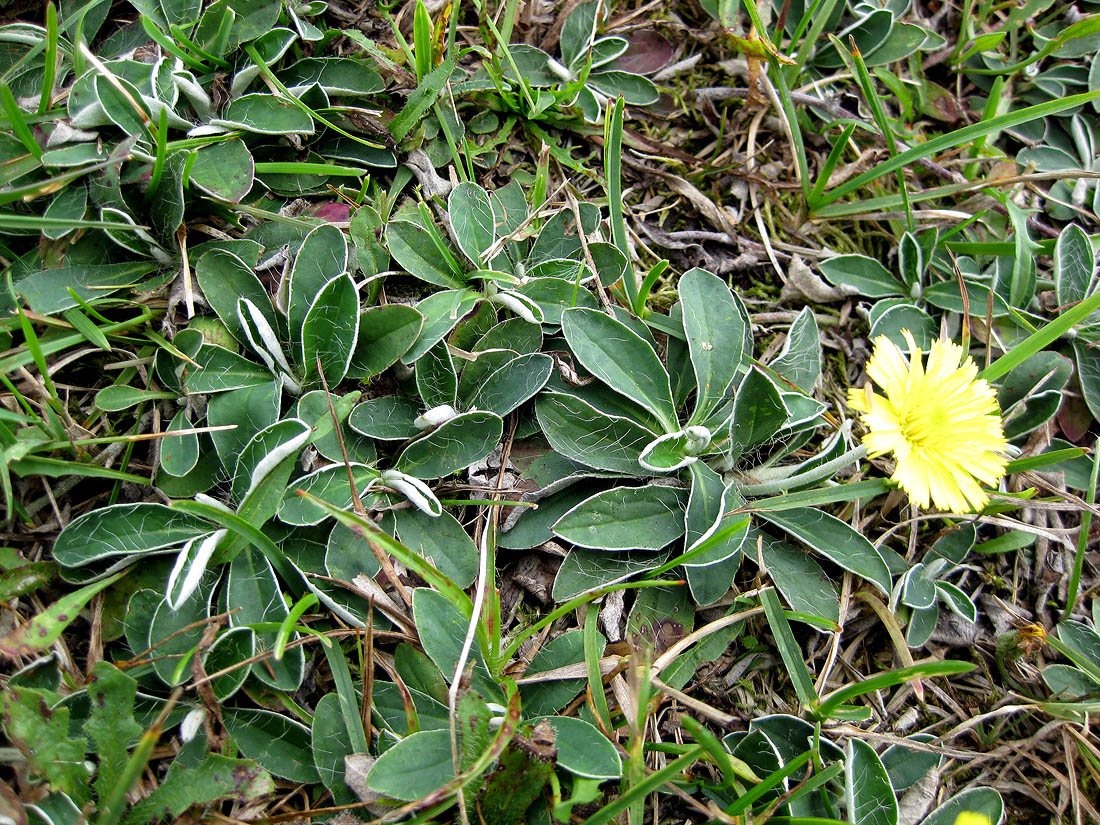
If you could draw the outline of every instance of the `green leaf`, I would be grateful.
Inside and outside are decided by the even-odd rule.
[[[132,387],[128,385],[114,384],[103,388],[97,392],[94,401],[97,408],[106,412],[117,412],[128,409],[146,401],[153,401],[175,397],[175,393],[148,390]]]
[[[583,594],[656,569],[666,561],[667,554],[643,550],[631,552],[619,552],[578,548],[571,551],[559,568],[552,590],[552,597],[557,602],[568,601]]]
[[[60,191],[54,198],[43,214],[43,218],[62,221],[61,225],[55,228],[43,228],[42,234],[52,240],[57,240],[69,233],[75,227],[76,223],[83,220],[87,211],[88,195],[88,190],[85,185],[77,183],[68,186]]]
[[[298,783],[315,783],[321,780],[313,761],[310,730],[300,723],[280,714],[264,710],[231,707],[223,708],[223,719],[227,731],[243,754],[254,760],[273,775]]]
[[[1100,683],[1091,678],[1081,669],[1068,665],[1058,663],[1048,665],[1042,669],[1042,678],[1055,700],[1078,699],[1100,691]]]
[[[950,610],[972,625],[977,619],[977,607],[969,596],[957,586],[949,582],[943,581],[937,581],[935,585],[937,593],[943,603],[947,605]]]
[[[10,658],[31,655],[51,647],[68,625],[77,618],[78,614],[92,597],[119,579],[124,574],[118,573],[110,577],[86,586],[64,596],[43,611],[37,613],[24,624],[11,631],[0,639],[0,653]]]
[[[816,616],[838,625],[840,620],[840,598],[836,587],[814,559],[796,546],[763,535],[759,546],[763,563],[763,569],[794,611]],[[750,541],[754,546],[757,535],[753,535]]]
[[[681,301],[682,319],[697,387],[695,410],[690,418],[693,425],[702,422],[717,408],[729,391],[744,356],[744,345],[747,320],[743,307],[723,280],[702,269],[692,269],[682,275],[677,286]]]
[[[95,303],[126,286],[140,283],[142,278],[157,268],[152,262],[117,264],[83,264],[33,271],[13,284],[16,294],[21,295],[34,312],[44,315],[54,315],[80,306],[79,301],[71,296],[69,290],[73,290],[81,301]]]
[[[223,6],[231,8],[235,13],[235,18],[227,49],[234,49],[245,42],[254,41],[258,51],[267,61],[272,62],[282,55],[295,38],[287,29],[275,28],[282,9],[282,3],[277,0],[218,0],[207,7],[207,12]]]
[[[599,305],[592,293],[585,289],[579,287],[576,281],[557,277],[533,277],[515,290],[534,302],[542,312],[545,324],[560,324],[563,312],[571,307],[580,307],[598,309]],[[569,264],[575,272],[587,271],[583,264],[574,261]]]
[[[344,781],[345,757],[354,751],[342,711],[339,696],[334,692],[321,697],[315,706],[311,732],[311,739],[313,759],[323,785],[331,791],[337,804],[357,801]]]
[[[659,90],[648,78],[631,72],[619,71],[602,71],[589,75],[589,85],[610,97],[622,96],[626,102],[633,105],[644,106],[655,103],[660,98]]]
[[[971,812],[983,815],[994,825],[999,825],[1004,819],[1004,803],[998,791],[988,787],[973,787],[962,791],[934,810],[922,821],[921,825],[953,825],[963,812]]]
[[[759,517],[786,531],[844,569],[862,577],[887,595],[891,592],[892,582],[889,569],[881,554],[867,538],[836,517],[812,508],[794,508],[785,510],[759,513]]]
[[[180,477],[190,472],[198,464],[199,454],[199,438],[195,432],[180,436],[169,436],[162,439],[160,457],[161,468],[170,475]],[[192,423],[188,417],[186,410],[180,410],[173,418],[165,432],[170,433],[193,429]]]
[[[269,561],[251,547],[247,547],[234,557],[230,565],[226,592],[228,601],[237,611],[230,616],[230,625],[236,627],[261,623],[280,623],[287,617],[288,609],[283,599],[277,579]],[[277,690],[295,691],[304,677],[304,656],[301,646],[288,649],[281,660],[270,658],[252,664],[252,675]],[[276,631],[256,632],[256,651],[261,653],[275,646]]]
[[[845,798],[847,810],[847,820],[854,825],[897,825],[899,812],[898,802],[885,767],[872,747],[860,739],[854,737],[848,741],[845,776]]]
[[[464,272],[459,268],[453,255],[445,247],[441,248],[438,234],[416,222],[404,220],[392,220],[385,226],[386,246],[393,257],[402,268],[414,277],[431,284],[446,288],[462,288],[465,284]]]
[[[95,785],[97,795],[100,800],[106,800],[122,779],[129,759],[129,749],[144,732],[134,719],[133,713],[137,682],[106,661],[102,660],[96,663],[94,675],[87,688],[91,714],[83,729],[94,741],[99,760]]]
[[[199,189],[221,200],[237,204],[250,192],[254,181],[254,160],[243,140],[234,139],[198,148],[190,172],[190,182]]]
[[[940,765],[944,757],[939,753],[907,747],[902,741],[890,746],[883,752],[881,760],[889,776],[890,782],[895,792],[900,793],[913,785],[930,770]],[[928,744],[934,741],[932,734],[916,733],[905,738],[916,744]]]
[[[185,200],[183,176],[187,160],[183,152],[169,155],[162,168],[161,177],[155,189],[150,191],[147,203],[147,211],[149,222],[155,231],[154,234],[163,244],[172,245],[184,219],[186,205]]]
[[[685,516],[686,537],[685,544],[690,548],[706,535],[712,532],[725,510],[726,487],[721,476],[706,464],[697,462],[690,467],[691,485]],[[714,558],[709,561],[720,561],[722,558]]]
[[[190,676],[189,661],[184,661],[184,657],[189,656],[201,641],[209,614],[210,601],[217,578],[212,571],[206,570],[198,586],[174,609],[168,603],[166,598],[162,598],[157,605],[150,621],[147,643],[157,654],[153,661],[153,668],[159,678],[167,685],[173,687],[187,680]]]
[[[64,528],[54,543],[53,556],[62,566],[75,567],[110,558],[164,550],[182,545],[187,540],[211,531],[211,524],[203,519],[176,511],[155,502],[113,505],[94,510],[76,519]]]
[[[426,352],[415,364],[415,378],[417,390],[425,407],[430,409],[438,406],[447,405],[454,406],[457,402],[458,378],[450,351],[446,343],[441,341]]]
[[[444,595],[430,588],[418,588],[413,591],[413,615],[423,649],[439,669],[448,684],[453,679],[470,622],[469,618]],[[492,680],[485,665],[484,652],[478,639],[471,647],[466,664],[473,667],[473,682],[476,689],[490,697],[500,695],[500,689]]]
[[[555,746],[557,750],[557,764],[576,776],[593,779],[616,779],[621,776],[622,766],[618,753],[610,741],[592,724],[576,717],[558,716],[547,716],[530,719],[533,724],[545,720],[555,729]]]
[[[349,250],[344,232],[331,224],[322,224],[309,232],[301,244],[290,272],[286,298],[286,312],[292,338],[299,341],[306,317],[322,289],[334,279],[344,274],[347,270]]]
[[[425,479],[441,478],[464,469],[486,457],[501,439],[503,432],[503,420],[494,413],[477,411],[464,413],[451,419],[405,448],[394,462],[394,468],[416,478]]]
[[[895,278],[883,265],[873,258],[856,254],[848,254],[834,257],[821,262],[818,267],[827,281],[836,286],[846,286],[858,289],[861,297],[876,298],[907,295],[907,291],[902,283]]]
[[[560,45],[562,57],[565,66],[573,68],[588,50],[594,38],[596,31],[598,4],[594,2],[586,2],[576,6],[563,23],[560,36]]]
[[[472,311],[481,299],[479,293],[466,289],[452,289],[434,293],[418,303],[415,309],[424,317],[424,323],[415,341],[400,359],[403,364],[412,364],[433,346],[445,337],[459,322],[462,318]]]
[[[926,263],[920,243],[915,235],[910,232],[904,232],[899,243],[898,254],[898,265],[904,283],[912,289],[914,285],[921,285]]]
[[[469,397],[465,399],[465,405],[472,409],[488,410],[502,417],[515,410],[535,395],[546,385],[553,371],[553,358],[541,353],[531,353],[515,357],[487,375]]]
[[[116,76],[110,78],[101,74],[96,74],[94,81],[95,94],[107,118],[125,133],[149,141],[151,137],[150,129],[151,121],[148,106],[138,89],[124,78]]]
[[[781,352],[768,364],[771,369],[807,393],[812,392],[821,374],[821,346],[818,326],[813,311],[808,307],[804,307],[799,313],[789,330]]]
[[[351,581],[358,573],[363,573],[373,578],[380,570],[380,564],[371,552],[366,551],[367,546],[364,538],[342,524],[337,523],[333,525],[325,543],[324,570],[328,575],[343,581]]]
[[[38,691],[22,687],[11,687],[0,693],[3,727],[9,740],[27,759],[27,766],[35,776],[43,777],[51,789],[67,794],[80,805],[89,800],[90,776],[85,761],[86,740],[82,738],[70,739],[69,707],[61,706],[51,710],[44,695]]]
[[[276,318],[270,297],[250,266],[238,256],[229,251],[215,248],[201,255],[195,266],[195,275],[204,296],[225,327],[239,343],[248,345],[248,338],[245,333],[238,312],[238,301],[243,298],[251,301],[272,327],[276,328]]]
[[[207,408],[207,422],[211,427],[232,426],[236,428],[209,433],[222,465],[232,471],[245,446],[258,432],[274,424],[278,419],[280,396],[279,386],[274,380],[264,383],[219,394],[210,398]]]
[[[734,490],[727,489],[720,475],[703,462],[697,462],[690,467],[692,483],[685,517],[686,535],[685,545],[691,557],[682,563],[690,569],[699,568],[696,572],[701,573],[707,568],[731,558],[739,552],[747,537],[749,522],[744,514],[728,512],[743,502]]]
[[[938,322],[917,306],[907,303],[895,303],[876,316],[872,315],[873,319],[870,337],[872,341],[883,335],[887,337],[904,350],[908,349],[902,330],[907,330],[911,332],[918,347],[927,350],[938,336]],[[893,301],[898,299],[885,299],[885,301]]]
[[[368,537],[444,595],[454,604],[463,605],[463,610],[468,614],[472,609],[472,604],[465,592],[428,562],[379,528],[374,522],[347,511],[341,510],[319,499],[311,499],[317,504],[331,513],[343,525],[347,526],[357,533]]]
[[[1089,626],[1075,620],[1062,621],[1057,627],[1058,639],[1064,647],[1061,652],[1095,681],[1100,681],[1100,633]]]
[[[964,306],[961,289],[957,281],[953,280],[931,284],[923,293],[924,300],[933,307],[949,311],[962,313]],[[966,279],[965,284],[969,307],[986,307],[990,299],[991,289],[986,285]],[[999,318],[1009,315],[1010,310],[1004,299],[997,292],[992,292],[993,318]]]
[[[210,685],[215,697],[219,702],[223,702],[233,696],[244,683],[249,674],[249,668],[240,664],[256,655],[255,636],[250,628],[237,627],[220,633],[208,650],[203,660],[203,666],[206,674],[213,674],[227,668],[237,666],[234,670],[212,679]]]
[[[0,600],[9,601],[16,598],[36,591],[53,580],[57,576],[58,567],[55,563],[48,561],[23,563],[10,569],[0,570]]]
[[[240,130],[263,135],[312,135],[316,129],[311,116],[298,107],[271,94],[263,93],[252,93],[241,96],[232,101],[226,109],[222,117],[210,120],[211,125]]]
[[[406,104],[390,123],[389,130],[395,141],[401,142],[436,101],[455,70],[455,55],[452,54],[449,58],[420,81],[415,90],[408,98]]]
[[[799,702],[803,708],[813,708],[817,702],[817,693],[810,673],[792,630],[774,590],[766,589],[760,592],[760,600],[782,661],[790,677]]]
[[[320,362],[321,372],[329,386],[334,387],[343,379],[349,367],[356,346],[359,323],[359,296],[351,276],[339,275],[326,283],[317,294],[303,320],[301,332],[301,348],[305,377],[316,374],[318,358]]]
[[[583,677],[574,679],[556,679],[552,681],[530,683],[521,686],[524,713],[536,715],[556,712],[569,703],[584,687],[586,681]],[[559,668],[584,663],[584,650],[583,633],[579,630],[569,630],[541,647],[532,659],[524,675],[528,677]],[[601,655],[606,641],[599,637],[598,646]]]
[[[576,307],[563,313],[562,330],[575,357],[590,372],[617,392],[638,403],[657,416],[668,432],[679,429],[670,387],[668,374],[650,345],[625,325],[600,311]]]
[[[202,4],[200,0],[159,0],[159,4],[167,22],[174,25],[186,24],[191,25],[198,19]]]
[[[380,756],[370,771],[367,781],[370,788],[388,797],[404,801],[411,801],[422,798],[444,786],[455,778],[452,758],[450,734],[448,730],[427,730],[414,733],[399,742]]]
[[[294,526],[310,526],[320,523],[329,517],[327,513],[307,499],[299,495],[297,491],[301,490],[341,508],[348,508],[354,503],[347,470],[349,465],[336,463],[294,479],[283,496],[277,512],[279,520]],[[367,484],[378,477],[378,472],[373,468],[353,462],[350,466],[358,489],[362,489]]]
[[[730,454],[734,461],[746,452],[766,442],[786,424],[790,414],[779,390],[773,380],[757,367],[752,367],[738,389],[732,418],[730,422],[731,439]]]
[[[310,426],[299,419],[288,418],[271,425],[256,433],[241,451],[233,471],[232,494],[235,501],[242,502],[240,514],[244,514],[243,502],[261,488],[264,481],[273,476],[274,480],[269,486],[277,488],[276,508],[289,475],[288,459],[293,459],[308,441],[312,433]],[[273,512],[257,523],[261,524],[275,513]]]
[[[635,475],[643,471],[638,461],[642,450],[656,437],[654,433],[626,417],[608,415],[572,394],[547,391],[539,395],[535,403],[536,416],[546,438],[555,450],[573,460],[598,469]]]
[[[378,73],[363,63],[349,58],[329,57],[313,57],[300,60],[278,73],[278,78],[289,88],[307,88],[317,83],[328,95],[346,97],[363,96],[384,90],[385,85]]]
[[[908,647],[915,649],[927,644],[932,635],[939,620],[940,610],[937,605],[927,609],[912,611],[905,633],[905,640]]]
[[[1073,341],[1073,347],[1082,397],[1089,411],[1095,419],[1100,420],[1100,352],[1095,348],[1082,341]]]
[[[600,490],[606,488],[606,484],[593,480],[582,480],[566,487],[562,490],[538,499],[538,509],[526,509],[519,517],[517,522],[506,531],[498,534],[497,541],[498,546],[510,549],[527,549],[536,547],[553,538],[552,525],[567,511]]]
[[[443,512],[440,516],[434,517],[416,508],[396,511],[397,529],[401,542],[423,557],[460,587],[468,587],[474,580],[478,567],[478,549],[459,521],[447,512]]]
[[[581,547],[604,550],[659,550],[684,535],[684,513],[687,497],[686,490],[666,486],[646,485],[641,487],[619,487],[596,494],[577,505],[564,515],[553,527],[554,534]]]
[[[210,344],[204,344],[193,359],[200,367],[190,367],[185,371],[182,379],[185,390],[188,394],[210,394],[260,385],[270,382],[272,376],[269,371],[251,361],[224,348]]]
[[[372,398],[356,406],[349,415],[348,424],[355,431],[369,437],[382,440],[403,441],[417,437],[422,432],[414,423],[422,408],[414,400],[400,396],[393,395]]]
[[[480,267],[484,264],[483,255],[492,245],[496,239],[494,218],[492,206],[486,191],[475,183],[461,182],[451,192],[448,199],[448,215],[459,247],[469,259]]]
[[[366,380],[380,373],[398,361],[408,350],[418,336],[424,323],[424,318],[415,308],[399,304],[370,307],[360,314],[359,335],[348,370],[348,377]]]
[[[936,600],[936,588],[933,573],[924,563],[916,563],[904,574],[900,599],[906,605],[918,610],[932,607]]]
[[[1054,252],[1054,275],[1056,295],[1059,307],[1064,309],[1082,300],[1089,294],[1096,266],[1092,244],[1087,233],[1075,224],[1071,224],[1061,231],[1056,242]]]
[[[676,432],[663,435],[652,441],[643,448],[638,460],[642,467],[655,473],[666,473],[692,465],[698,461],[697,457],[689,454],[690,447],[693,442],[691,435],[684,429]]]
[[[270,775],[251,760],[230,758],[216,753],[208,754],[199,766],[185,770],[171,770],[161,784],[146,797],[136,804],[123,821],[123,825],[146,825],[150,822],[163,822],[177,819],[194,806],[225,799],[241,804],[255,802],[276,791]]]

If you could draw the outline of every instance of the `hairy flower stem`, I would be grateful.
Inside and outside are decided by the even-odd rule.
[[[859,445],[830,461],[806,471],[775,480],[742,485],[737,489],[745,496],[764,496],[782,493],[793,487],[811,484],[828,478],[841,469],[867,456],[866,446]]]

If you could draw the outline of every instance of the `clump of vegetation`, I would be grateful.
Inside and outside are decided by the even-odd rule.
[[[1100,564],[1090,534],[1100,460],[1095,112],[1100,106],[1100,18],[1088,5],[730,2],[409,5],[366,9],[337,0],[70,0],[5,6],[0,32],[1,484],[7,528],[0,554],[3,816],[15,823],[134,825],[177,818],[510,823],[781,822],[950,825],[1099,819],[1100,745],[1086,723],[1100,707]]]

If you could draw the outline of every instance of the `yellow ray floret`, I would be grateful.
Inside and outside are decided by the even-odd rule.
[[[986,381],[977,377],[978,368],[960,346],[944,339],[933,342],[925,366],[922,352],[907,329],[902,331],[912,354],[908,359],[887,336],[877,337],[867,371],[869,377],[885,394],[874,393],[870,384],[849,390],[849,405],[859,413],[869,432],[862,438],[871,458],[893,453],[897,466],[891,478],[909,495],[912,502],[923,509],[932,505],[956,513],[968,513],[985,505],[989,497],[978,482],[995,486],[1005,473],[1007,446],[995,392]]]
[[[953,825],[992,825],[990,818],[986,814],[970,811],[962,811],[957,816]]]

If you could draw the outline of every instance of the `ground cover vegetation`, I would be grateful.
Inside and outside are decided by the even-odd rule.
[[[143,825],[154,822],[762,823],[936,825],[1100,821],[1100,744],[1088,722],[1100,709],[1100,559],[1090,532],[1100,460],[1099,132],[1100,10],[1087,1],[715,0],[355,3],[344,0],[6,0],[0,4],[0,478],[5,524],[0,559],[0,818],[15,825]]]

